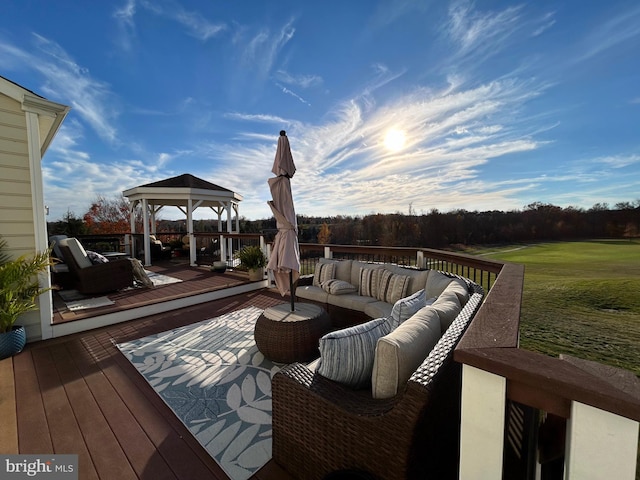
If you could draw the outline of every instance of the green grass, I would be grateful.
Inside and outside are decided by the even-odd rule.
[[[469,253],[486,255],[491,258],[525,265],[525,277],[521,321],[521,347],[553,356],[567,354],[630,370],[640,377],[640,241],[584,241],[539,244],[525,247],[519,246],[475,250]]]

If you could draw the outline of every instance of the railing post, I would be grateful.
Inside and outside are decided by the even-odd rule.
[[[462,369],[462,393],[459,480],[467,480],[498,479],[502,478],[506,400],[506,378],[463,364]]]
[[[325,246],[324,249],[324,257],[328,259],[329,259],[333,258],[333,254],[331,249],[329,246]]]
[[[634,480],[637,463],[637,451],[639,428],[639,423],[621,416],[579,402],[573,401],[571,409],[571,417],[568,421],[567,426],[565,469],[565,480],[584,480],[608,478],[619,480]]]
[[[425,269],[426,265],[425,256],[424,257],[424,252],[420,251],[417,251],[416,262],[416,267],[419,269]]]

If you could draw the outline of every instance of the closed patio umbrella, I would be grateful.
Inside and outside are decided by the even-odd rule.
[[[277,149],[272,171],[276,176],[268,180],[272,198],[268,203],[276,220],[278,231],[275,238],[272,253],[266,269],[273,271],[277,288],[283,296],[289,291],[291,298],[291,311],[294,311],[294,298],[293,285],[299,279],[300,260],[297,223],[291,190],[290,179],[294,174],[296,170],[291,153],[288,139],[284,130],[280,134],[278,141]]]

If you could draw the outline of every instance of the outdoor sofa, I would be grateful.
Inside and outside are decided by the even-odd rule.
[[[389,479],[455,479],[458,469],[461,381],[461,366],[453,361],[453,350],[482,302],[484,293],[480,286],[466,279],[433,270],[407,269],[393,265],[376,265],[347,260],[335,263],[331,274],[322,275],[323,265],[332,261],[323,259],[317,266],[313,278],[305,277],[296,291],[298,300],[322,305],[337,320],[336,329],[320,340],[321,359],[308,366],[298,363],[287,365],[274,376],[272,384],[273,410],[273,459],[296,478],[320,479],[340,471],[361,472],[364,478]],[[340,376],[340,369],[354,359],[372,356],[373,364],[368,381],[353,385],[354,375]],[[331,282],[346,288],[349,283],[358,290],[350,293],[331,293]],[[371,290],[371,269],[384,269],[374,276],[385,292]],[[337,356],[337,368],[323,366],[325,353]],[[334,349],[327,347],[343,335],[354,340]],[[376,329],[381,330],[369,338],[360,336],[363,330],[371,333]],[[396,302],[384,301],[388,300],[407,294]],[[385,324],[394,329],[388,334]]]

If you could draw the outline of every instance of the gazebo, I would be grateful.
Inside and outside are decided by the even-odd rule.
[[[123,195],[130,200],[130,210],[131,232],[135,234],[135,209],[140,203],[143,215],[144,251],[144,265],[151,265],[151,257],[149,236],[156,233],[156,215],[164,206],[172,206],[176,207],[185,214],[191,267],[196,265],[196,245],[193,235],[193,212],[200,207],[207,207],[216,212],[218,220],[218,230],[222,231],[223,223],[222,218],[223,212],[227,211],[226,226],[226,231],[230,233],[239,233],[239,216],[238,211],[239,203],[244,198],[237,193],[201,179],[190,174],[183,174],[178,176],[136,187],[123,191]],[[235,229],[232,219],[232,212],[236,214]],[[231,255],[231,244],[226,252]]]

